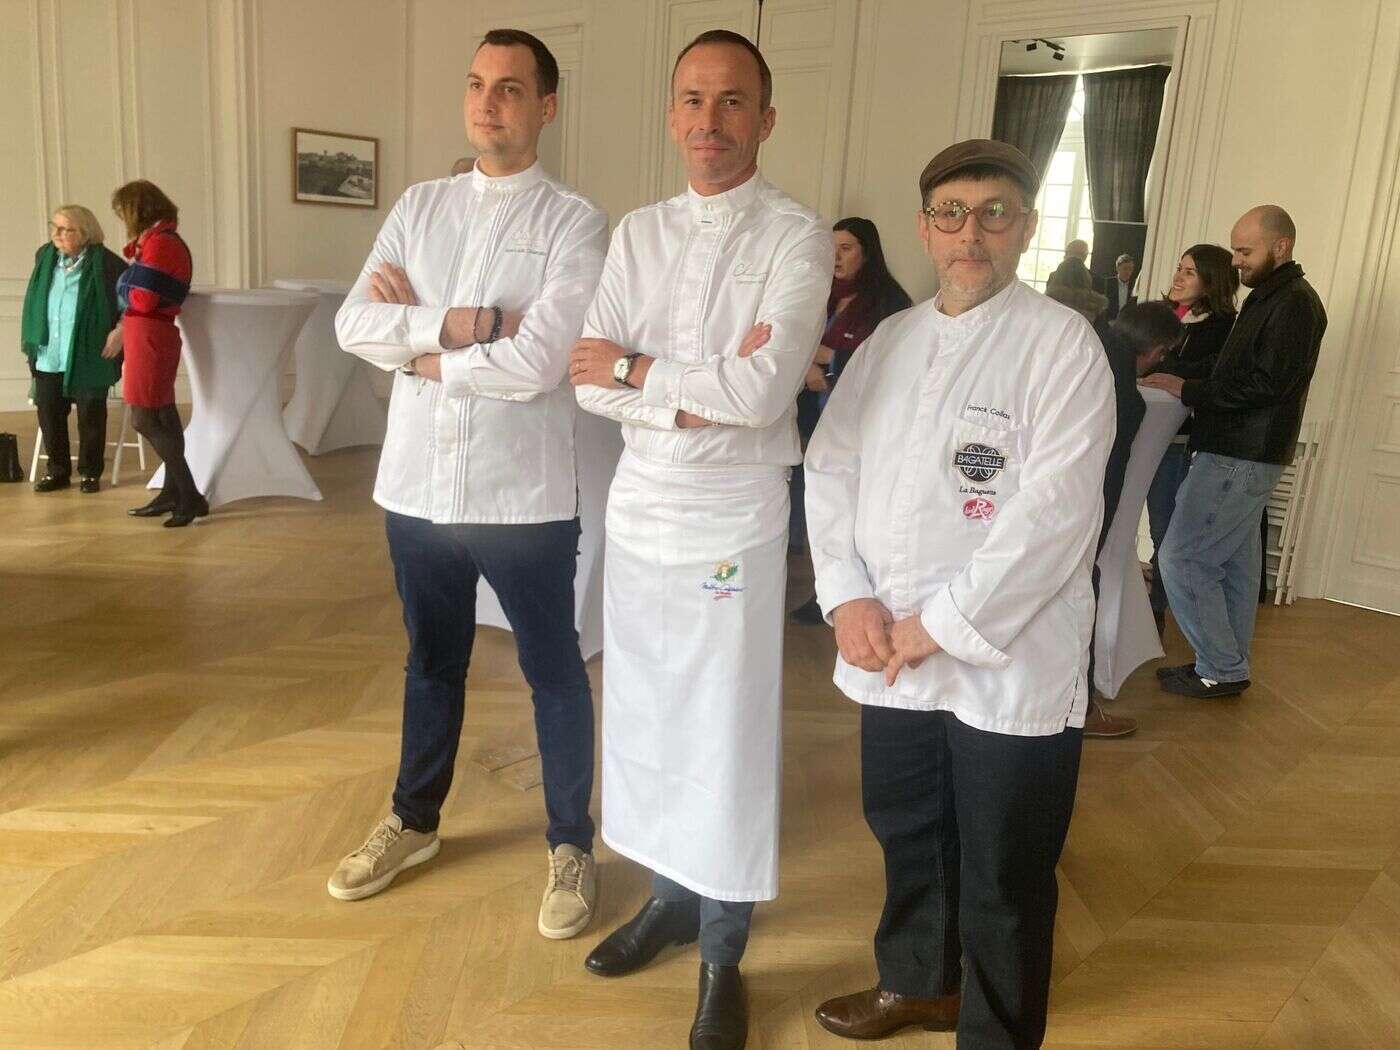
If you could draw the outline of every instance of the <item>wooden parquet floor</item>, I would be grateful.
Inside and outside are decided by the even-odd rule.
[[[581,969],[585,953],[644,899],[646,879],[636,867],[601,850],[601,913],[595,926],[573,942],[546,942],[534,930],[545,866],[540,793],[471,761],[477,751],[528,734],[529,704],[508,633],[482,630],[470,675],[468,719],[440,857],[364,903],[334,902],[323,890],[329,871],[384,811],[397,762],[403,635],[378,512],[368,499],[377,450],[362,448],[309,461],[326,501],[255,500],[227,507],[199,526],[173,533],[121,513],[145,498],[135,480],[93,497],[0,485],[0,1049],[214,1050],[683,1047],[693,1008],[695,953],[674,950],[634,977],[604,982]],[[1261,612],[1254,687],[1238,701],[1199,705],[1157,692],[1150,667],[1136,674],[1113,709],[1142,719],[1136,738],[1087,744],[1076,813],[1063,863],[1049,1047],[1392,1050],[1400,1045],[1400,620],[1318,601]],[[788,630],[782,897],[759,910],[747,961],[754,1049],[841,1047],[810,1016],[821,999],[872,982],[870,939],[882,898],[882,862],[860,815],[857,711],[829,685],[832,643],[823,629]],[[884,1047],[952,1048],[953,1038],[910,1030]],[[0,416],[28,447],[32,416]],[[792,605],[803,599],[807,571],[795,560]]]

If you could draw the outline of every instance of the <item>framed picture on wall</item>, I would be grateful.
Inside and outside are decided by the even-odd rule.
[[[299,203],[329,204],[371,208],[377,207],[378,191],[378,138],[298,128],[292,130],[293,200]]]

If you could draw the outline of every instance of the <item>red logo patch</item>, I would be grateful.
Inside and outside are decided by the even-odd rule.
[[[971,520],[990,521],[995,513],[995,504],[991,501],[981,497],[976,497],[965,502],[962,509],[965,518]]]

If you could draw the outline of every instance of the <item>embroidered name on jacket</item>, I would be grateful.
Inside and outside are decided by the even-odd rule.
[[[752,262],[740,262],[732,272],[732,277],[735,282],[741,284],[766,282],[769,275],[767,270]]]
[[[548,256],[548,245],[544,242],[521,237],[507,244],[503,249],[505,253],[527,254],[531,255]]]
[[[966,479],[975,482],[988,482],[1002,471],[1005,465],[1005,456],[998,448],[976,443],[969,443],[964,445],[955,452],[954,464]]]

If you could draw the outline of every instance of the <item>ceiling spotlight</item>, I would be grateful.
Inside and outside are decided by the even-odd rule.
[[[1038,45],[1035,41],[1031,41],[1033,42],[1028,43],[1025,48],[1027,52],[1032,52],[1036,51]]]
[[[1057,61],[1064,61],[1064,55],[1063,51],[1056,50],[1052,55],[1053,59]]]

